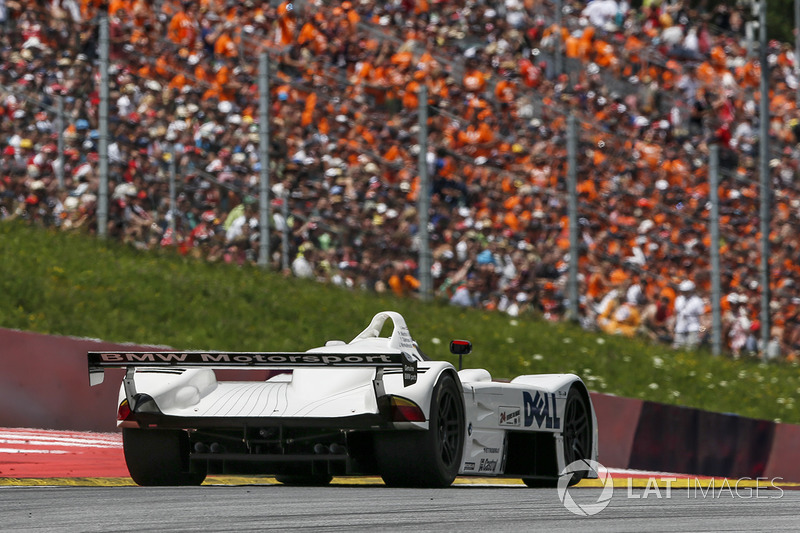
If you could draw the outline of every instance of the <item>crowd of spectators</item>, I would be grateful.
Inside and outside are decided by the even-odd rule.
[[[581,319],[586,327],[624,335],[644,335],[690,349],[707,341],[710,323],[709,149],[720,145],[722,180],[720,188],[723,336],[730,354],[793,358],[800,354],[798,237],[800,126],[791,46],[769,42],[771,180],[774,194],[771,230],[772,344],[759,345],[760,301],[758,195],[759,64],[744,36],[744,11],[723,4],[708,14],[678,0],[646,1],[636,8],[614,0],[563,0],[563,27],[556,27],[552,4],[538,0],[346,2],[75,0],[0,0],[0,219],[27,219],[47,226],[96,232],[99,161],[98,14],[110,14],[109,208],[107,234],[142,249],[175,246],[183,255],[241,264],[258,260],[259,124],[258,57],[262,49],[271,52],[269,170],[273,213],[269,260],[274,269],[347,287],[406,295],[418,294],[419,90],[424,83],[429,94],[428,168],[432,181],[430,227],[435,295],[457,305],[562,320],[565,316],[569,249],[566,190],[567,116],[574,113],[580,125],[578,169]],[[179,192],[174,207],[168,200],[171,164],[178,170]],[[557,72],[555,53],[563,53],[566,71]]]

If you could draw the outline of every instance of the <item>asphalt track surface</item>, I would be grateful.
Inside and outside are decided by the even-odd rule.
[[[3,531],[265,531],[282,530],[341,531],[583,531],[606,532],[695,531],[797,531],[800,527],[800,491],[759,491],[758,498],[740,489],[739,494],[726,492],[698,493],[688,489],[673,489],[668,499],[663,488],[658,499],[653,491],[645,497],[639,488],[632,492],[639,498],[628,498],[629,489],[615,489],[607,507],[593,516],[577,516],[564,507],[555,489],[529,489],[519,486],[456,485],[448,489],[394,489],[379,485],[335,485],[321,488],[289,487],[276,484],[258,484],[241,486],[208,486],[185,488],[54,486],[0,486],[0,513]],[[597,487],[569,490],[576,503],[596,503],[601,493]]]
[[[263,531],[282,530],[345,531],[594,531],[800,531],[800,491],[797,483],[784,483],[779,480],[736,480],[622,470],[608,471],[613,485],[602,491],[602,480],[585,480],[565,493],[554,489],[527,489],[519,480],[459,477],[452,488],[439,490],[392,489],[384,486],[379,478],[335,478],[331,486],[319,488],[283,486],[270,477],[210,476],[200,488],[147,488],[135,486],[127,474],[119,434],[107,434],[0,428],[0,531]]]

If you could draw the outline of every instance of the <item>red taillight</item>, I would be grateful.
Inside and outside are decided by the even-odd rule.
[[[127,419],[131,414],[131,410],[127,399],[124,399],[120,404],[118,408],[117,417],[117,421],[123,421]]]
[[[390,403],[391,407],[392,420],[398,422],[425,422],[426,420],[424,413],[419,406],[410,400],[404,398],[393,396]]]

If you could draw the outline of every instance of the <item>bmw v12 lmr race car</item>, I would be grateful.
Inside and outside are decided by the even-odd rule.
[[[597,424],[589,393],[580,378],[571,374],[524,375],[507,382],[494,382],[486,369],[457,370],[449,362],[429,360],[419,349],[400,313],[380,312],[352,342],[332,341],[306,352],[227,353],[223,352],[182,352],[88,353],[91,384],[102,383],[105,368],[126,368],[118,403],[118,425],[123,428],[124,455],[132,479],[140,485],[200,485],[208,474],[269,474],[286,484],[326,484],[336,475],[380,475],[389,486],[448,487],[457,475],[520,478],[529,486],[555,486],[564,467],[579,459],[597,460]],[[270,369],[271,378],[259,381],[218,381],[214,368]],[[460,358],[471,350],[470,341],[451,341],[451,351]],[[590,470],[574,473],[571,482],[598,475]],[[385,321],[391,321],[394,328],[388,337],[381,336]]]

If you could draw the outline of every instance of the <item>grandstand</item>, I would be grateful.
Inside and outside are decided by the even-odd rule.
[[[578,262],[581,321],[586,327],[674,342],[675,303],[681,283],[691,279],[704,303],[699,342],[708,342],[711,320],[709,155],[713,144],[719,147],[721,184],[719,188],[722,336],[730,355],[795,359],[800,349],[797,238],[800,116],[791,46],[769,42],[770,169],[773,194],[770,234],[771,340],[767,347],[760,339],[761,301],[758,150],[760,65],[744,32],[744,15],[735,10],[695,13],[680,2],[662,2],[659,7],[620,8],[606,15],[580,2],[549,3],[540,1],[468,2],[288,2],[7,0],[0,45],[0,218],[25,219],[50,227],[97,233],[100,160],[99,23],[107,14],[110,34],[108,162],[109,210],[103,233],[144,250],[166,247],[213,262],[257,263],[259,248],[258,198],[261,175],[258,69],[260,53],[270,56],[270,268],[352,288],[414,296],[419,295],[419,90],[424,84],[428,95],[428,171],[432,179],[429,221],[434,295],[454,303],[515,315],[534,314],[553,321],[565,319],[569,262],[567,127],[570,115],[578,120],[577,197],[580,251]],[[170,205],[169,176],[178,173],[175,205]]]

